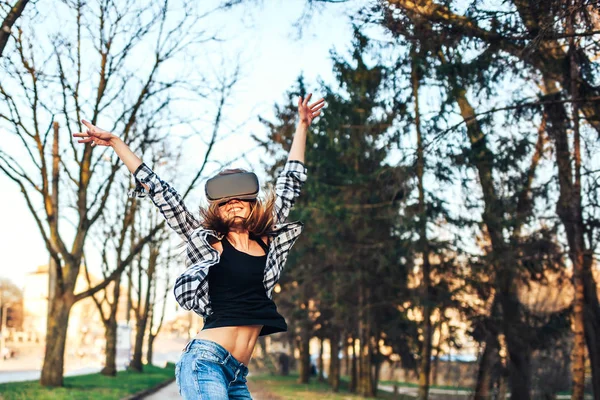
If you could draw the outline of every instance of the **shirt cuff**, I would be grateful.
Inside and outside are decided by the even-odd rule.
[[[136,182],[136,187],[128,192],[128,197],[136,197],[143,198],[148,194],[152,195],[154,190],[154,182],[151,181],[155,175],[153,171],[144,163],[141,163],[133,174]],[[142,183],[146,184],[149,188],[149,194],[141,184]]]
[[[307,170],[306,165],[302,162],[298,160],[287,160],[287,161],[283,169],[283,173],[290,172],[295,172],[305,176],[306,176],[307,172]],[[304,180],[306,179],[301,179]]]
[[[147,182],[149,178],[154,173],[145,163],[141,163],[136,170],[133,175],[134,175],[135,179],[143,183],[147,183]]]

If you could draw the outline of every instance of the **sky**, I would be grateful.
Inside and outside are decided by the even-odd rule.
[[[258,121],[257,116],[272,117],[274,104],[285,101],[285,92],[293,86],[299,74],[303,73],[310,88],[317,88],[317,78],[332,83],[333,75],[329,52],[332,48],[343,54],[350,45],[351,37],[351,26],[349,18],[343,13],[350,7],[356,7],[359,2],[351,2],[347,5],[336,5],[324,8],[304,28],[302,37],[297,39],[297,30],[293,25],[302,14],[305,4],[304,0],[262,1],[255,6],[235,9],[211,21],[215,24],[221,24],[220,33],[228,39],[219,45],[222,55],[241,54],[242,65],[240,81],[235,87],[226,109],[226,127],[244,123],[244,129],[230,136],[215,147],[212,158],[221,161],[234,159],[244,154],[246,159],[234,165],[254,169],[260,167],[260,161],[267,161],[250,137],[250,133],[266,138],[266,130]],[[17,185],[0,172],[0,207],[3,211],[2,222],[0,226],[0,247],[2,251],[2,265],[0,269],[0,276],[7,277],[21,287],[26,284],[26,275],[48,261],[48,254],[34,220]],[[181,186],[190,182],[195,166],[199,165],[198,154],[204,154],[204,146],[200,140],[192,139],[186,142],[182,165],[191,166],[176,177]],[[186,201],[193,205],[201,201],[200,190],[195,190]],[[97,245],[97,241],[92,236],[85,247]],[[208,166],[214,170],[219,166],[215,163]],[[261,171],[255,170],[260,178],[265,177]],[[108,125],[110,121],[100,119],[98,126],[102,122]],[[320,93],[314,93],[313,100],[317,99]],[[216,69],[227,66],[211,65]],[[90,258],[90,265],[95,261]]]

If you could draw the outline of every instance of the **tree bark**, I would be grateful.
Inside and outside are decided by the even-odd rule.
[[[48,313],[44,360],[41,373],[40,384],[43,386],[56,387],[63,386],[64,358],[65,348],[69,318],[69,314],[73,304],[68,295],[58,293],[48,304]]]
[[[343,375],[348,376],[350,376],[350,349],[348,343],[348,338],[345,333],[342,335],[343,357],[343,364],[344,366]],[[341,367],[340,365],[340,374],[342,374]]]
[[[116,314],[110,314],[108,321],[104,324],[105,328],[106,345],[105,352],[105,364],[100,373],[106,376],[117,376],[116,359],[117,326]]]
[[[340,350],[339,343],[340,338],[338,333],[336,331],[331,333],[330,340],[330,362],[328,378],[328,382],[334,392],[339,392],[340,380],[340,366],[341,364],[338,355]]]
[[[556,162],[558,167],[559,197],[557,204],[557,213],[565,228],[569,249],[569,256],[573,265],[574,301],[574,306],[572,326],[574,337],[572,356],[572,363],[573,385],[572,399],[583,400],[583,389],[585,373],[585,337],[583,316],[585,296],[582,278],[584,265],[584,256],[587,251],[585,246],[580,187],[573,180],[572,168],[575,167],[575,174],[579,173],[580,164],[575,160],[574,167],[568,139],[567,126],[568,117],[565,108],[562,104],[549,104],[544,108],[548,119],[548,133],[555,145]],[[546,90],[550,96],[558,96],[558,93],[553,93],[555,86],[551,80],[545,80]],[[578,141],[574,140],[574,152],[579,153]]]
[[[149,365],[153,365],[153,347],[154,341],[156,337],[155,335],[150,334],[148,335],[147,354],[147,361]]]
[[[136,320],[136,331],[133,356],[129,366],[130,369],[140,372],[143,372],[142,354],[143,344],[145,333],[146,324],[147,320],[143,317]]]
[[[497,337],[495,334],[489,333],[485,341],[485,347],[480,362],[474,396],[474,400],[487,400],[491,398],[490,390],[492,386],[493,378],[493,371],[499,360],[498,351],[499,353],[499,345]]]
[[[114,282],[112,303],[110,303],[108,318],[104,319],[103,315],[101,314],[104,323],[106,340],[105,359],[105,364],[100,373],[106,376],[116,376],[117,374],[116,360],[117,342],[117,316],[120,293],[121,272],[115,280]],[[102,306],[100,303],[96,303],[100,313],[102,313]]]
[[[298,344],[299,346],[300,359],[299,362],[299,374],[298,383],[302,383],[305,384],[309,383],[310,377],[310,356],[309,347],[310,337],[307,326],[303,326],[301,334],[301,337]]]
[[[474,118],[475,112],[467,98],[465,89],[453,81],[453,93],[459,107],[462,116],[467,122],[467,133],[470,140],[474,166],[477,170],[482,190],[485,207],[482,218],[487,228],[497,271],[495,284],[499,303],[502,307],[502,329],[505,336],[509,355],[509,363],[508,367],[510,372],[511,398],[519,400],[530,400],[530,348],[522,340],[518,327],[520,320],[520,304],[516,292],[514,271],[513,267],[516,263],[515,257],[510,246],[506,244],[503,233],[503,208],[496,193],[493,178],[493,165],[494,157],[487,146],[486,137],[478,121]]]
[[[356,394],[358,387],[357,379],[358,377],[358,359],[356,353],[356,348],[357,342],[356,344],[357,339],[352,336],[351,345],[351,351],[352,355],[351,362],[351,369],[350,378],[349,391]]]
[[[429,294],[431,285],[431,267],[429,257],[429,248],[427,240],[427,217],[425,201],[424,184],[423,182],[425,165],[423,141],[423,136],[421,130],[419,103],[419,94],[420,80],[419,76],[417,55],[413,48],[411,51],[411,70],[412,92],[414,104],[415,122],[415,127],[417,139],[417,169],[419,212],[419,245],[422,258],[422,280],[420,293],[421,297],[423,320],[422,331],[423,329],[423,340],[421,348],[421,356],[419,364],[419,384],[417,396],[417,400],[427,400],[430,382],[432,326],[431,321],[432,307]]]
[[[370,291],[368,287],[362,288],[359,291],[359,339],[360,343],[359,362],[359,377],[358,382],[359,386],[358,391],[359,394],[366,397],[375,397],[375,389],[373,385],[372,371],[373,361],[371,345],[372,324],[369,309]]]
[[[583,280],[585,299],[584,317],[585,329],[585,335],[592,372],[592,385],[594,400],[600,400],[600,304],[598,303],[597,286],[592,273],[593,258],[588,252],[585,256],[583,275]]]
[[[319,364],[317,365],[318,371],[318,380],[319,382],[323,382],[325,381],[323,371],[323,364],[324,366],[323,359],[323,348],[324,338],[320,336],[319,341],[319,351],[317,363]]]
[[[2,55],[4,50],[10,36],[12,28],[16,21],[21,15],[23,11],[29,0],[18,0],[8,13],[3,22],[0,31],[0,58]]]

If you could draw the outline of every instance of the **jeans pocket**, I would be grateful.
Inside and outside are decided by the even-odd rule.
[[[199,361],[207,361],[223,365],[225,364],[225,360],[221,357],[214,353],[208,350],[199,350],[196,354],[196,360]]]

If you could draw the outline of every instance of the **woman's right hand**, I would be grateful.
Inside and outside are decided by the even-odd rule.
[[[88,128],[85,133],[79,132],[73,134],[74,137],[80,137],[85,138],[78,140],[78,143],[85,143],[92,142],[91,146],[98,145],[107,146],[111,146],[111,139],[115,138],[116,136],[109,132],[101,129],[95,126],[89,122],[82,119],[82,123]]]

